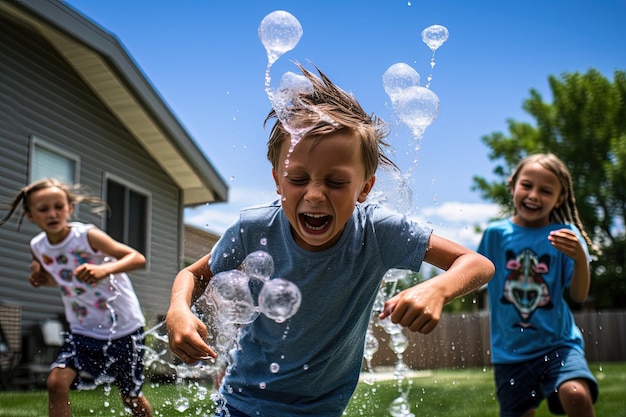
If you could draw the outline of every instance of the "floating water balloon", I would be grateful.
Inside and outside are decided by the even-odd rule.
[[[440,102],[438,96],[428,88],[417,86],[407,88],[403,91],[398,100],[398,107],[397,111],[399,119],[406,124],[412,131],[415,139],[420,139],[423,135],[425,130],[438,116],[440,108]]]
[[[269,65],[271,65],[283,54],[293,49],[298,43],[303,33],[302,27],[299,22],[293,15],[286,11],[279,10],[266,15],[260,23],[258,30],[259,37],[266,50]]]
[[[211,280],[209,284],[214,292],[219,314],[223,322],[235,324],[248,324],[255,320],[259,314],[254,303],[249,286],[249,278],[244,272],[237,270],[229,270],[215,275]]]
[[[402,92],[407,88],[413,86],[418,86],[420,82],[420,76],[418,72],[409,65],[405,63],[396,63],[388,68],[383,75],[383,84],[385,91],[390,98],[394,107],[396,106],[398,99]]]
[[[290,281],[280,278],[276,278],[270,280],[265,283],[259,294],[258,301],[259,307],[262,313],[267,317],[279,323],[281,323],[287,320],[297,313],[301,303],[301,293],[298,287]]]
[[[439,25],[432,25],[423,30],[421,34],[422,39],[433,52],[433,53],[448,39],[449,33],[448,29],[446,27]]]
[[[270,254],[264,251],[255,251],[247,256],[244,260],[243,265],[243,270],[247,276],[254,279],[258,279],[263,281],[267,281],[274,271],[274,264],[273,259]]]
[[[432,74],[432,70],[436,64],[435,59],[435,51],[448,39],[449,33],[446,27],[439,25],[432,25],[422,31],[421,36],[424,43],[429,46],[432,52],[432,56],[430,61],[431,71],[428,77],[426,88],[429,88],[433,77]]]

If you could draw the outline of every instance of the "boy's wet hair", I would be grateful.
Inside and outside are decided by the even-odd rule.
[[[550,223],[574,224],[580,231],[589,247],[596,251],[600,251],[593,243],[584,228],[577,209],[572,178],[568,168],[562,160],[552,153],[536,153],[528,156],[521,160],[515,168],[509,180],[509,187],[512,189],[517,181],[520,173],[525,166],[531,163],[536,163],[554,174],[557,178],[561,186],[561,193],[565,195],[565,200],[560,206],[554,207],[549,216]]]
[[[21,205],[22,209],[17,222],[17,230],[19,231],[24,217],[30,210],[29,204],[31,195],[35,192],[48,188],[55,187],[65,192],[67,197],[67,201],[70,206],[83,202],[98,205],[94,208],[94,212],[101,212],[108,209],[107,204],[100,198],[89,196],[85,187],[78,184],[71,186],[53,178],[45,178],[36,181],[22,188],[10,205],[3,205],[2,209],[8,206],[9,211],[0,221],[0,226],[4,225]]]
[[[388,127],[386,123],[374,115],[367,115],[354,96],[337,87],[323,72],[316,67],[319,77],[308,70],[300,64],[296,64],[306,78],[311,84],[312,88],[299,90],[288,108],[290,124],[300,129],[307,128],[304,138],[321,137],[337,131],[346,129],[350,131],[360,144],[366,179],[374,175],[379,165],[398,169],[396,165],[385,155],[384,148],[389,146],[384,140],[388,133]],[[269,136],[267,157],[276,171],[281,164],[280,157],[282,145],[286,142],[291,142],[291,135],[280,120],[276,110],[272,108],[265,120],[264,125],[273,118],[277,119]]]

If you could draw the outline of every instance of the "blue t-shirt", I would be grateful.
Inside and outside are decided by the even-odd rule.
[[[569,287],[573,273],[574,263],[573,259],[554,248],[548,239],[550,231],[566,228],[574,230],[588,255],[587,245],[577,228],[570,224],[552,224],[539,228],[529,228],[516,225],[509,218],[490,223],[484,233],[478,251],[490,259],[495,264],[495,275],[488,284],[491,318],[491,339],[492,361],[495,364],[517,363],[541,356],[559,346],[568,346],[578,349],[582,352],[584,347],[582,335],[575,323],[573,315],[563,295],[565,289]]]
[[[212,250],[210,267],[213,274],[238,268],[248,254],[262,249],[273,257],[275,271],[272,278],[281,278],[294,282],[299,288],[303,297],[298,312],[284,323],[278,323],[262,315],[242,330],[238,348],[234,353],[234,360],[225,377],[221,391],[230,405],[251,416],[341,416],[357,384],[363,358],[364,341],[374,301],[385,272],[392,268],[419,271],[432,229],[417,224],[406,217],[370,203],[357,204],[338,242],[330,249],[320,252],[309,252],[299,247],[293,239],[289,223],[278,201],[268,205],[244,210],[235,224],[229,228]],[[277,373],[269,369],[272,363],[280,365]],[[253,286],[253,298],[257,298],[260,288]]]

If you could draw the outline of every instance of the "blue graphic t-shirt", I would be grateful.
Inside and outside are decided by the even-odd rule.
[[[483,235],[478,251],[490,259],[495,264],[495,275],[488,285],[491,314],[491,338],[492,360],[494,364],[518,363],[544,354],[558,346],[569,346],[583,350],[583,337],[575,323],[573,315],[563,295],[570,284],[574,266],[574,260],[552,246],[548,238],[551,231],[567,228],[574,230],[588,255],[588,251],[585,241],[579,231],[574,225],[554,224],[539,228],[527,228],[516,225],[509,218],[490,223]]]
[[[251,416],[317,416],[336,417],[341,416],[356,386],[363,359],[364,342],[373,304],[385,272],[391,268],[419,270],[426,251],[431,230],[417,224],[406,217],[373,204],[358,204],[337,243],[330,249],[319,252],[308,252],[298,246],[292,236],[290,225],[279,202],[243,211],[238,222],[229,228],[212,250],[210,266],[213,274],[238,268],[248,254],[260,250],[270,253],[274,262],[274,273],[271,278],[282,278],[297,284],[302,296],[300,308],[294,316],[280,324],[262,315],[242,329],[238,348],[234,353],[234,363],[226,374],[221,391],[230,405]],[[260,290],[253,287],[255,300]]]

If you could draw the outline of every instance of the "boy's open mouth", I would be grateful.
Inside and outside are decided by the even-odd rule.
[[[299,214],[299,218],[302,226],[309,231],[315,232],[319,232],[325,230],[328,226],[332,220],[332,216],[320,214],[307,213]]]

